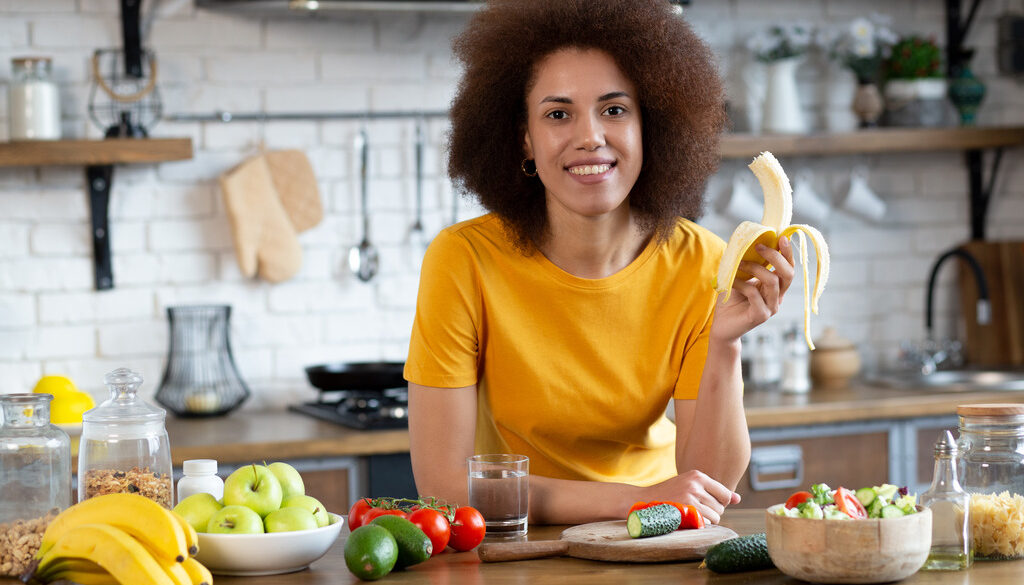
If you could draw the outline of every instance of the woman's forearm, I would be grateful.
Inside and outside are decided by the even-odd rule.
[[[539,524],[577,524],[602,520],[623,519],[633,503],[642,499],[642,488],[626,484],[557,479],[539,476],[531,476],[529,492],[529,513],[530,521]]]
[[[690,469],[699,469],[731,489],[735,489],[749,462],[750,450],[750,440],[743,407],[743,393],[739,342],[726,343],[711,340],[697,400],[686,436],[685,446],[677,450],[677,468],[680,473]]]

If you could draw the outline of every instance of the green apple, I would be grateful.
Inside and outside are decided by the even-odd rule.
[[[296,495],[284,499],[281,508],[283,509],[295,507],[304,509],[310,512],[316,520],[319,527],[327,526],[330,522],[330,517],[322,504],[316,499],[310,496],[304,495]]]
[[[264,523],[258,514],[248,507],[237,505],[228,505],[215,512],[208,522],[205,532],[217,534],[255,534],[264,532]]]
[[[283,493],[283,498],[286,499],[291,496],[305,494],[304,483],[301,476],[297,470],[289,464],[282,462],[273,462],[268,467],[278,480],[281,485]]]
[[[265,531],[269,533],[276,532],[283,532],[309,530],[318,528],[318,524],[312,513],[303,508],[295,507],[283,508],[270,513],[264,520],[264,525]]]
[[[238,469],[228,476],[225,482],[224,494],[223,499],[226,506],[246,506],[255,512],[262,518],[271,512],[280,508],[283,497],[282,489],[280,483],[271,471],[266,467],[253,464]]]
[[[182,517],[198,532],[205,532],[210,519],[216,512],[223,508],[223,504],[219,503],[210,493],[196,493],[179,502],[177,506],[174,507],[173,511]]]

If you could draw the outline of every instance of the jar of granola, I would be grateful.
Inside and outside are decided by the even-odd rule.
[[[83,415],[83,427],[79,450],[78,483],[79,501],[109,493],[138,493],[151,499],[169,509],[173,507],[172,471],[169,440],[165,427],[166,411],[149,404],[137,395],[143,380],[140,375],[128,368],[120,368],[106,375],[105,380],[110,392],[110,398]]]
[[[958,471],[962,487],[971,497],[970,519],[976,560],[1024,559],[1024,404],[976,404],[959,406]]]
[[[60,428],[50,423],[49,408],[52,394],[0,394],[0,408],[2,415],[0,422],[0,576],[18,575],[26,569],[39,548],[44,530],[57,513],[71,505],[71,453],[69,436]]]

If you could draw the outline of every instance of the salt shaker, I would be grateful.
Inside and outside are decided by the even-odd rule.
[[[47,57],[20,57],[12,59],[12,78],[8,95],[9,133],[10,140],[57,140],[61,138],[61,115],[58,88],[52,77],[51,68],[51,59]]]
[[[768,390],[777,389],[781,375],[780,368],[780,357],[777,344],[773,343],[769,335],[765,333],[760,333],[757,338],[752,354],[750,372],[750,378],[753,387],[758,390]]]
[[[800,338],[797,328],[793,326],[785,332],[783,347],[783,370],[780,385],[781,391],[787,393],[806,393],[810,390],[809,361],[809,350]]]
[[[962,570],[972,566],[974,554],[971,531],[970,508],[970,496],[961,488],[957,476],[956,457],[958,449],[951,432],[946,430],[939,438],[934,447],[935,462],[931,487],[920,496],[920,504],[932,511],[932,541],[929,555],[923,568],[929,570]]]

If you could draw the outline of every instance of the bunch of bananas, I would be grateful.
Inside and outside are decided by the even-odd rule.
[[[56,517],[43,534],[41,545],[35,558],[38,562],[22,579],[27,582],[31,580],[39,582],[69,581],[83,585],[213,585],[211,572],[195,559],[198,540],[196,532],[184,519],[149,499],[137,494],[118,493],[93,497],[68,508]]]

